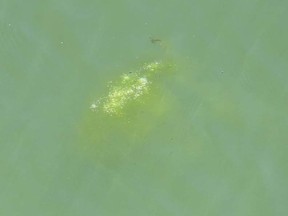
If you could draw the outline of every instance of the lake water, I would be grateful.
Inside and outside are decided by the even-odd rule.
[[[0,215],[22,216],[41,215],[77,216],[81,215],[118,216],[210,215],[257,216],[287,215],[288,185],[287,136],[288,80],[288,55],[287,2],[263,0],[223,1],[187,1],[93,1],[89,0],[35,1],[1,0],[0,5],[0,108],[1,114],[0,135]],[[100,110],[95,112],[90,109],[91,104],[109,94],[109,87],[126,73],[134,72],[150,62],[163,62],[172,67],[154,76],[149,92],[127,106],[121,115],[110,115]]]

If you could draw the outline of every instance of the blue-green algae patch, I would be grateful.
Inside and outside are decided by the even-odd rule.
[[[89,105],[87,103],[87,111],[84,116],[83,123],[79,128],[80,132],[79,137],[81,145],[77,147],[96,163],[107,168],[113,169],[124,163],[128,162],[128,155],[136,149],[140,148],[150,133],[154,131],[168,114],[171,106],[170,98],[165,94],[170,87],[166,84],[173,77],[175,66],[174,61],[163,60],[159,61],[153,61],[147,63],[141,64],[133,69],[128,67],[126,72],[120,73],[119,77],[111,81],[107,81],[107,88],[105,93]]]
[[[95,112],[99,111],[111,116],[123,116],[128,107],[132,104],[135,103],[143,102],[145,96],[149,94],[153,85],[157,85],[157,83],[154,83],[155,77],[160,74],[164,75],[173,67],[173,63],[168,63],[161,61],[154,61],[149,63],[146,63],[137,69],[129,71],[130,72],[123,73],[119,79],[115,81],[111,81],[107,84],[108,88],[108,93],[104,96],[92,102],[90,106],[91,111]]]

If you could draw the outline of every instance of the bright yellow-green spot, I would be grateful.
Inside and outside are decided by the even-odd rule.
[[[90,109],[93,111],[101,110],[105,113],[111,115],[119,115],[123,114],[124,109],[130,102],[135,101],[139,99],[144,95],[146,95],[149,91],[152,83],[151,78],[157,73],[167,69],[167,65],[156,61],[151,63],[146,64],[137,70],[122,75],[120,81],[116,82],[114,85],[110,84],[108,95],[102,98],[91,104]]]

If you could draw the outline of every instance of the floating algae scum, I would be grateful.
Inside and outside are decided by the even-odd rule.
[[[173,65],[167,65],[162,62],[154,61],[154,62],[145,64],[140,68],[134,71],[131,71],[122,75],[120,81],[112,82],[109,83],[109,91],[108,95],[97,100],[91,104],[90,109],[93,111],[101,110],[101,111],[112,116],[118,115],[123,115],[126,107],[132,102],[139,102],[143,96],[149,93],[152,84],[152,77],[159,73],[163,72]]]
[[[169,103],[162,94],[162,87],[166,90],[164,79],[174,67],[173,61],[166,54],[163,58],[141,64],[133,69],[128,67],[126,72],[122,73],[119,78],[112,81],[108,81],[106,94],[91,101],[87,108],[83,124],[80,130],[80,148],[93,158],[97,163],[110,168],[118,166],[123,162],[130,159],[126,155],[140,146],[143,141],[156,126],[158,121],[159,122],[167,112]],[[150,42],[153,44],[159,45],[159,41]],[[165,50],[160,44],[161,50]]]
[[[109,91],[107,95],[100,98],[91,103],[90,108],[92,112],[101,111],[111,116],[121,116],[125,114],[125,109],[132,103],[136,102],[141,102],[142,98],[149,93],[153,84],[152,78],[161,73],[165,73],[172,68],[173,64],[162,61],[153,61],[149,63],[145,63],[137,69],[124,73],[119,80],[115,81],[110,81],[108,84]],[[165,45],[161,39],[149,37],[152,44],[159,45],[162,49],[166,51],[167,56],[167,45]]]

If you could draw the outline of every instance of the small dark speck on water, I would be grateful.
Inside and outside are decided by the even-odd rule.
[[[162,41],[161,39],[157,38],[150,37],[150,42],[154,44],[159,43],[163,42]]]

